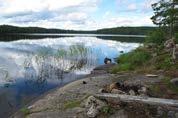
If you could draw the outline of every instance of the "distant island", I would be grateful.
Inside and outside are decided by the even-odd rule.
[[[0,25],[0,34],[4,34],[19,33],[70,33],[75,34],[73,33],[88,34],[114,34],[131,35],[146,35],[151,31],[157,28],[158,27],[148,27],[144,26],[140,27],[123,27],[109,28],[101,29],[90,31],[86,31],[72,30],[56,29],[52,29],[37,27],[22,27],[7,25]]]

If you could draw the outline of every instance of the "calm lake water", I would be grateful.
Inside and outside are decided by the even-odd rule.
[[[105,64],[103,62],[105,56],[112,59],[119,56],[121,50],[125,53],[137,48],[141,43],[134,43],[124,42],[109,40],[110,35],[106,38],[91,36],[73,36],[71,37],[41,37],[31,40],[32,38],[23,39],[15,41],[4,42],[0,42],[0,105],[0,117],[4,118],[10,115],[15,111],[31,101],[45,92],[56,87],[64,85],[75,80],[79,79],[87,74],[89,74],[92,69],[99,65]],[[125,39],[122,37],[122,41]],[[12,38],[11,40],[17,40]]]

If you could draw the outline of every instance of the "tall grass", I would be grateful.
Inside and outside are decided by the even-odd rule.
[[[112,69],[112,73],[117,73],[119,71],[128,71],[133,70],[140,66],[144,65],[144,63],[146,63],[149,59],[150,61],[151,55],[148,53],[150,52],[148,52],[143,49],[139,48],[140,49],[137,49],[133,51],[122,55],[117,59],[118,65]]]

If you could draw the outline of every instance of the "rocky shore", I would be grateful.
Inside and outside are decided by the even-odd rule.
[[[102,93],[108,93],[139,96],[144,96],[155,97],[153,93],[150,90],[152,85],[160,83],[164,77],[163,75],[158,73],[156,76],[147,75],[143,74],[130,73],[120,72],[122,73],[112,74],[108,73],[108,70],[115,64],[109,64],[107,65],[101,66],[94,69],[91,73],[91,75],[89,75],[85,78],[71,83],[63,87],[50,92],[32,104],[28,106],[23,108],[18,112],[11,117],[16,118],[60,118],[85,118],[89,117],[106,118],[137,118],[164,117],[164,116],[172,118],[178,118],[178,109],[166,106],[159,106],[144,104],[137,102],[133,102],[129,103],[125,102],[122,102],[118,100],[107,99],[100,99],[94,96],[94,95]],[[121,86],[125,86],[122,89]]]

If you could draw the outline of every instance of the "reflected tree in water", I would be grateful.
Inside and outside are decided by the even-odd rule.
[[[74,77],[75,74],[74,71],[84,69],[86,68],[86,71],[89,67],[94,66],[96,60],[91,61],[92,55],[92,51],[87,48],[83,45],[78,44],[76,45],[72,45],[68,47],[56,49],[53,49],[49,47],[43,47],[38,50],[36,54],[31,57],[33,58],[27,57],[28,59],[26,60],[24,69],[26,70],[25,73],[25,78],[28,78],[34,80],[39,84],[43,84],[46,83],[47,80],[52,79],[58,79],[62,80],[66,75],[70,75]]]

